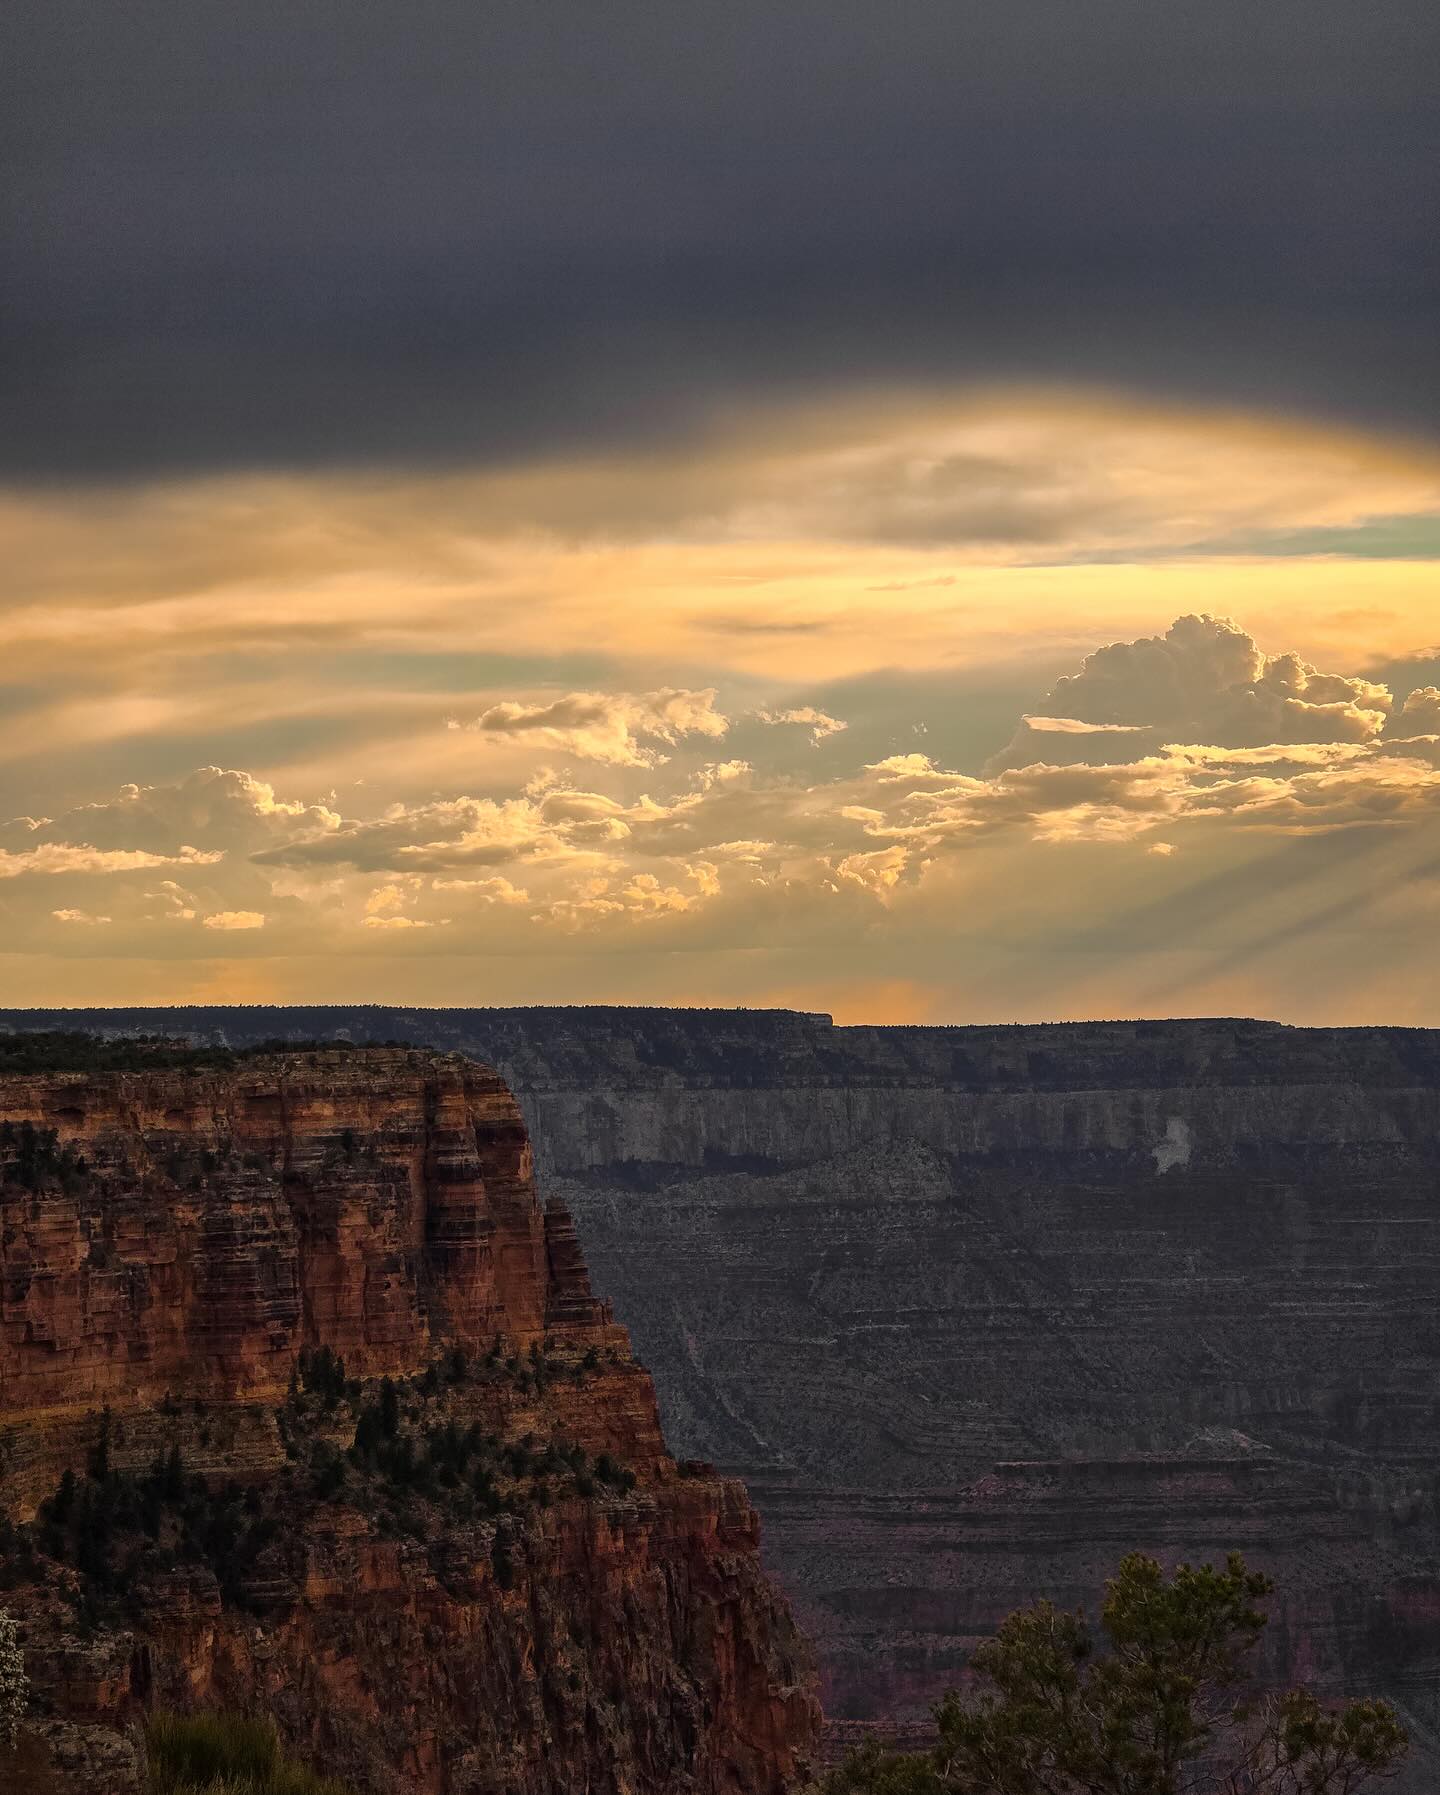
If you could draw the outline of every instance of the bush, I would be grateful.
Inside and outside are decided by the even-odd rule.
[[[193,1063],[199,1065],[227,1065],[237,1057],[226,1049],[192,1049],[178,1042],[153,1035],[108,1040],[80,1030],[35,1030],[0,1033],[0,1073],[15,1074],[80,1071],[85,1072],[142,1070]]]
[[[4,1179],[35,1194],[57,1182],[68,1194],[75,1194],[84,1188],[90,1168],[82,1152],[70,1145],[60,1145],[55,1129],[38,1129],[28,1121],[17,1123],[6,1121],[0,1124],[0,1174]]]
[[[8,1748],[15,1744],[20,1723],[29,1701],[29,1686],[19,1642],[17,1625],[5,1610],[0,1610],[0,1746]]]
[[[349,1795],[342,1784],[316,1774],[286,1756],[272,1722],[227,1714],[169,1715],[154,1715],[146,1727],[151,1795]]]
[[[78,1595],[84,1615],[93,1622],[102,1611],[124,1601],[146,1563],[170,1553],[181,1562],[204,1564],[212,1570],[226,1599],[243,1603],[246,1578],[280,1531],[275,1514],[267,1512],[258,1491],[231,1486],[212,1490],[203,1477],[187,1474],[178,1444],[156,1459],[142,1476],[112,1469],[108,1450],[109,1424],[105,1419],[84,1481],[67,1470],[53,1494],[41,1505],[34,1528],[21,1531],[20,1542],[27,1552],[32,1530],[43,1553],[79,1571]],[[330,1450],[321,1441],[316,1452]]]
[[[299,1382],[307,1392],[318,1396],[327,1410],[332,1411],[348,1393],[345,1360],[326,1345],[313,1350],[303,1349],[300,1355],[298,1367]]]
[[[235,1048],[192,1045],[186,1038],[140,1033],[110,1039],[80,1029],[0,1030],[0,1074],[125,1071],[227,1069],[245,1061],[277,1054],[343,1051],[361,1053],[379,1046],[414,1046],[406,1043],[358,1044],[339,1039],[294,1039],[274,1038]]]

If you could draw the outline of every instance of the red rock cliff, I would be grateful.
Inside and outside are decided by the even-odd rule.
[[[367,1791],[539,1795],[571,1790],[762,1795],[791,1779],[811,1746],[817,1717],[806,1653],[758,1565],[758,1525],[741,1486],[667,1456],[649,1378],[590,1284],[568,1214],[538,1206],[523,1119],[497,1075],[458,1057],[383,1050],[298,1053],[115,1073],[42,1073],[0,1081],[0,1501],[10,1520],[0,1548],[37,1695],[35,1725],[87,1795],[135,1786],[134,1720],[150,1705],[215,1705],[272,1711],[294,1746]],[[79,1493],[58,1503],[52,1494],[68,1469]]]

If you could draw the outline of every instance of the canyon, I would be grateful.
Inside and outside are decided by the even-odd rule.
[[[1040,1594],[1093,1610],[1107,1571],[1131,1547],[1197,1560],[1240,1548],[1281,1587],[1264,1648],[1267,1677],[1396,1700],[1414,1737],[1416,1788],[1440,1772],[1440,1329],[1440,1036],[1416,1029],[1297,1029],[1240,1020],[850,1029],[802,1013],[341,1008],[0,1012],[0,1024],[161,1031],[228,1048],[269,1037],[420,1041],[494,1063],[516,1094],[535,1142],[540,1189],[573,1213],[588,1262],[655,1378],[671,1448],[744,1478],[765,1523],[765,1555],[817,1646],[831,1741],[878,1722],[909,1738],[1003,1614]]]
[[[138,1718],[157,1707],[222,1707],[273,1714],[290,1746],[367,1795],[557,1795],[561,1791],[775,1795],[804,1769],[819,1721],[809,1653],[760,1565],[758,1520],[740,1483],[666,1450],[651,1380],[590,1278],[564,1204],[538,1202],[525,1120],[498,1074],[465,1058],[410,1048],[210,1055],[140,1045],[101,1067],[46,1068],[0,1075],[0,1600],[18,1620],[33,1696],[31,1725],[63,1788],[90,1795],[135,1795],[144,1779]]]

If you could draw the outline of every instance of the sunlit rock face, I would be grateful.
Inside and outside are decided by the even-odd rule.
[[[532,1126],[542,1187],[573,1211],[593,1270],[654,1374],[671,1445],[745,1475],[766,1522],[766,1551],[820,1647],[827,1717],[840,1726],[883,1717],[913,1726],[1004,1612],[1037,1594],[1094,1605],[1107,1569],[1131,1546],[1195,1558],[1242,1547],[1284,1590],[1266,1644],[1270,1673],[1402,1700],[1429,1768],[1440,1657],[1440,1396],[1440,1038],[1420,1030],[1300,1030],[1228,1021],[957,1029],[843,1029],[804,1015],[620,1011],[326,1011],[178,1012],[168,1023],[239,1041],[245,1032],[424,1038],[480,1052],[504,1070]]]
[[[165,1064],[118,1072],[35,1072],[0,1082],[0,1518],[41,1528],[0,1537],[0,1555],[18,1566],[4,1600],[21,1618],[39,1725],[77,1791],[128,1795],[140,1773],[125,1730],[147,1706],[217,1706],[274,1712],[289,1740],[364,1791],[639,1792],[691,1787],[710,1795],[770,1795],[796,1776],[812,1746],[818,1716],[806,1649],[760,1568],[758,1522],[741,1485],[706,1466],[677,1467],[661,1435],[653,1386],[608,1305],[593,1294],[572,1219],[557,1201],[541,1210],[523,1115],[498,1075],[463,1058],[404,1049],[263,1054],[220,1065]],[[128,1565],[76,1636],[77,1569],[45,1532],[45,1500],[68,1470],[91,1501],[99,1451],[114,1475],[154,1481],[171,1453],[184,1468],[187,1501],[209,1515],[231,1501],[242,1565],[156,1551],[116,1496],[112,1531]],[[481,1440],[506,1487],[485,1508],[461,1489],[341,1467],[361,1410],[388,1377],[400,1392],[401,1429],[422,1456],[437,1429]],[[351,1394],[327,1408],[305,1392],[317,1349],[342,1357]],[[527,1462],[578,1454],[539,1485]]]
[[[441,1341],[477,1346],[503,1327],[526,1344],[545,1327],[545,1243],[523,1120],[498,1076],[476,1065],[383,1051],[358,1058],[317,1055],[247,1061],[237,1072],[166,1070],[125,1074],[39,1074],[5,1081],[0,1110],[12,1126],[29,1123],[83,1153],[91,1174],[35,1201],[13,1184],[8,1195],[0,1380],[8,1407],[154,1402],[183,1383],[192,1394],[228,1398],[282,1394],[303,1346],[330,1343],[359,1375],[405,1370]]]

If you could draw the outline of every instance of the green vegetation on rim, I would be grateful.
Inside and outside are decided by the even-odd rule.
[[[76,1072],[139,1072],[170,1069],[226,1068],[263,1056],[323,1051],[363,1053],[378,1048],[403,1048],[416,1051],[414,1042],[355,1043],[341,1039],[290,1040],[277,1038],[250,1043],[238,1048],[190,1045],[186,1040],[152,1033],[110,1038],[83,1031],[56,1029],[0,1031],[0,1075]]]
[[[152,1581],[188,1568],[208,1570],[227,1604],[260,1612],[297,1573],[292,1549],[298,1518],[335,1504],[362,1513],[381,1536],[410,1538],[433,1549],[438,1576],[449,1575],[441,1543],[448,1531],[489,1527],[491,1571],[502,1589],[514,1584],[526,1524],[555,1503],[574,1499],[620,1502],[635,1488],[636,1474],[604,1453],[594,1458],[563,1437],[501,1437],[465,1412],[470,1403],[535,1398],[561,1380],[581,1386],[602,1367],[598,1352],[562,1360],[535,1346],[522,1358],[499,1340],[475,1359],[454,1348],[414,1379],[351,1380],[342,1357],[325,1348],[305,1353],[276,1419],[288,1462],[275,1478],[243,1485],[206,1476],[188,1466],[178,1438],[143,1471],[120,1470],[112,1461],[113,1424],[107,1410],[83,1475],[67,1470],[30,1525],[16,1526],[0,1515],[0,1589],[44,1578],[47,1564],[67,1567],[65,1588],[83,1635],[129,1613]]]

